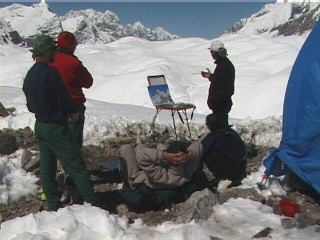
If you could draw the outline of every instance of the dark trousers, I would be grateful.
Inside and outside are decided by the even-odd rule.
[[[84,104],[76,104],[76,107],[79,114],[79,116],[77,120],[69,123],[69,126],[73,135],[75,138],[80,148],[82,148],[83,142],[83,133],[85,118],[85,112],[86,108],[85,108]]]
[[[69,174],[79,191],[84,201],[94,205],[99,204],[94,193],[93,186],[89,174],[86,169],[85,163],[81,155],[80,149],[68,126],[66,125],[52,124],[42,123],[36,120],[35,127],[35,134],[39,142],[40,152],[40,178],[41,184],[48,201],[48,206],[49,210],[57,210],[61,205],[60,201],[61,193],[56,182],[57,160],[58,158],[60,160],[64,168]]]
[[[212,113],[217,114],[219,114],[222,118],[226,125],[229,125],[228,118],[229,118],[228,114],[231,110],[233,103],[231,99],[232,98],[224,100],[212,102],[211,106],[209,106],[212,111]]]
[[[245,162],[240,165],[236,163],[230,159],[220,152],[211,150],[205,157],[204,155],[204,162],[208,168],[213,174],[217,179],[227,179],[233,181],[240,181],[244,178],[246,177],[246,164]]]

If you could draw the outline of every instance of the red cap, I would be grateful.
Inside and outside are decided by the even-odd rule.
[[[60,48],[64,48],[62,49],[73,47],[77,45],[77,42],[74,34],[71,33],[66,31],[64,31],[59,34],[57,42],[57,47]]]

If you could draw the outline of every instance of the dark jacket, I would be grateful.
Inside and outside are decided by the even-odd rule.
[[[237,164],[242,164],[246,159],[246,148],[244,143],[238,133],[231,128],[231,126],[227,126],[210,133],[202,140],[203,150],[203,158],[207,154],[212,150],[218,151]]]
[[[58,49],[58,51],[55,57],[55,61],[49,64],[58,69],[59,73],[60,73],[65,84],[69,92],[74,103],[85,103],[86,99],[83,93],[82,88],[87,88],[87,89],[91,87],[93,83],[93,78],[89,71],[85,68],[80,60],[75,56],[67,52],[62,49]]]
[[[58,70],[44,62],[39,62],[34,64],[28,72],[24,80],[23,86],[23,90],[25,94],[27,102],[27,106],[29,111],[35,114],[35,117],[38,121],[46,123],[60,123],[64,124],[67,120],[67,114],[74,112],[73,104],[70,96],[65,86],[64,85]]]
[[[207,103],[209,108],[213,110],[218,105],[222,102],[231,102],[232,104],[231,98],[234,93],[235,70],[233,65],[230,60],[226,57],[221,57],[215,61],[216,67],[214,72],[209,78],[210,82],[209,93]]]

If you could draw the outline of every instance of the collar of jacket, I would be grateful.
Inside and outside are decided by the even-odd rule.
[[[227,57],[225,57],[219,56],[215,61],[215,62],[213,63],[218,64],[227,59]]]
[[[66,49],[58,48],[57,49],[57,53],[63,53],[74,57],[77,58],[76,56]]]

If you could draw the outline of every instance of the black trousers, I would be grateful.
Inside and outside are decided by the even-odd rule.
[[[229,99],[219,101],[215,101],[211,103],[209,107],[212,111],[212,113],[217,114],[219,114],[222,118],[225,123],[225,124],[229,125],[228,118],[229,118],[228,114],[231,110],[233,103],[231,98]]]
[[[81,150],[83,143],[83,133],[85,118],[85,114],[86,106],[85,108],[84,104],[75,104],[78,112],[78,119],[75,121],[69,123],[69,126],[72,133],[76,140]]]
[[[233,181],[240,181],[244,178],[246,177],[246,161],[241,164],[240,165],[228,158],[222,153],[217,151],[212,150],[205,156],[204,157],[204,162],[208,168],[213,174],[215,178],[222,179],[227,179]]]

